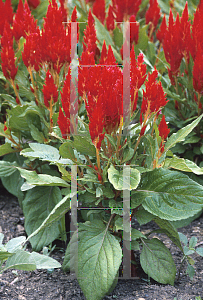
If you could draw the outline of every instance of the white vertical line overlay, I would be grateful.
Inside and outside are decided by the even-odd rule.
[[[72,165],[71,168],[71,194],[73,194],[75,195],[71,197],[70,202],[71,214],[70,233],[70,272],[73,273],[78,273],[76,267],[77,269],[78,253],[78,234],[77,229],[78,231],[77,220],[77,165]],[[73,242],[72,243],[72,238],[74,233],[77,235]],[[72,263],[71,261],[72,259]]]
[[[131,241],[130,243],[131,235],[131,231],[130,210],[130,166],[126,165],[128,166],[123,166],[123,275],[122,279],[130,279],[131,277]]]
[[[71,66],[70,64],[71,69],[70,96],[70,133],[76,135],[77,133],[77,129],[78,117],[77,119],[78,113],[78,64],[77,43],[77,29],[78,23],[76,22],[71,22],[71,47],[70,51],[71,55]]]
[[[128,22],[124,22],[123,25],[123,119],[124,129],[130,121],[131,104],[130,97],[130,23]],[[123,131],[123,135],[127,136],[127,128]]]

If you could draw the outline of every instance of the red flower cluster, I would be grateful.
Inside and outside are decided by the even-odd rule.
[[[191,37],[191,25],[189,20],[187,1],[181,19],[178,13],[176,19],[174,23],[172,11],[170,9],[169,20],[169,24],[167,28],[166,27],[165,35],[163,31],[165,27],[164,22],[163,25],[161,35],[165,56],[167,61],[170,65],[169,74],[172,84],[175,84],[174,80],[174,76],[178,75],[181,62],[183,57],[189,62],[189,54],[192,42]]]
[[[0,35],[3,35],[4,30],[4,26],[7,21],[9,24],[13,24],[13,10],[11,4],[11,0],[7,0],[4,2],[1,0],[0,1],[0,13],[1,11],[0,20]]]
[[[93,9],[92,10],[94,15],[100,20],[102,24],[104,24],[105,16],[106,15],[105,12],[105,0],[96,0],[93,5]]]
[[[84,38],[83,49],[83,53],[87,51],[89,55],[90,54],[93,53],[94,57],[95,57],[97,49],[96,42],[97,41],[95,25],[94,24],[95,22],[91,12],[91,10],[89,10],[88,19],[88,24],[85,30],[84,31]]]
[[[29,7],[33,8],[34,9],[35,9],[39,6],[40,2],[40,0],[28,0],[28,3]]]
[[[109,134],[116,131],[118,129],[120,122],[120,118],[123,114],[123,105],[122,101],[123,87],[123,77],[121,69],[117,66],[116,62],[111,46],[109,46],[108,51],[108,55],[105,43],[104,42],[102,49],[100,63],[98,66],[93,66],[84,69],[80,68],[79,71],[79,84],[82,77],[83,84],[79,87],[79,92],[85,101],[87,111],[89,119],[89,128],[91,137],[93,142],[98,149],[100,148],[102,139],[104,138],[104,131]],[[84,80],[84,73],[88,80]],[[101,65],[105,64],[105,66]]]
[[[4,30],[3,35],[1,39],[1,43],[2,51],[1,49],[2,70],[5,77],[9,80],[14,80],[17,73],[18,69],[15,65],[15,56],[13,48],[13,36],[12,31],[8,22],[6,22],[4,28]]]
[[[163,115],[160,123],[158,127],[160,137],[162,138],[161,144],[160,145],[161,153],[163,153],[164,149],[164,142],[168,136],[170,132],[170,130],[167,125],[165,120],[165,116]]]
[[[106,26],[108,31],[113,31],[115,27],[115,21],[114,10],[112,6],[113,5],[109,5],[109,8],[108,13],[106,19]]]
[[[24,49],[22,53],[22,58],[24,63],[27,68],[31,68],[33,67],[37,72],[39,71],[41,66],[40,43],[41,39],[40,38],[40,33],[39,28],[37,28],[36,33],[33,33],[27,36],[26,41],[24,45]]]
[[[160,43],[162,43],[164,39],[167,27],[166,22],[166,17],[165,14],[162,20],[162,22],[160,26],[160,29],[157,31],[156,36]]]
[[[132,15],[129,20],[130,24],[130,49],[132,49],[133,42],[135,42],[135,46],[138,42],[139,36],[139,22],[137,22],[135,17],[136,16]],[[123,45],[120,51],[122,57],[123,59]]]
[[[28,4],[26,0],[25,1],[24,6],[22,0],[20,0],[13,24],[13,34],[17,42],[19,40],[22,35],[25,39],[26,37],[26,36],[32,33],[35,33],[37,29],[37,21],[35,21],[33,16],[31,14]]]
[[[51,108],[49,107],[53,105],[53,104],[57,102],[58,98],[58,94],[57,87],[55,86],[53,78],[49,70],[48,70],[46,74],[45,83],[42,90],[44,97],[44,103],[47,108]]]
[[[115,10],[116,14],[116,21],[119,22],[127,21],[129,18],[129,16],[134,15],[136,16],[140,6],[141,2],[141,0],[125,0],[127,1],[119,0],[113,0],[113,6]]]
[[[139,54],[136,61],[135,55],[134,48],[135,47],[133,47],[130,54],[131,62],[130,76],[131,78],[131,92],[130,90],[131,98],[131,110],[132,112],[135,111],[137,105],[138,95],[138,91],[140,88],[144,83],[147,76],[146,73],[146,66],[144,63],[144,59],[143,54]]]
[[[143,93],[143,99],[141,109],[140,121],[142,124],[142,114],[144,115],[144,119],[148,118],[151,114],[153,112],[157,113],[161,108],[165,106],[168,101],[166,99],[166,95],[163,90],[161,83],[156,81],[158,74],[157,69],[152,72],[153,73],[148,75],[148,80],[145,85],[146,89]]]
[[[149,29],[150,37],[156,28],[158,24],[158,22],[161,16],[161,10],[160,8],[157,0],[150,0],[150,4],[148,9],[145,14],[146,24],[150,24]]]
[[[70,134],[70,82],[71,78],[70,71],[70,67],[64,83],[63,89],[61,93],[61,99],[63,110],[62,112],[62,110],[60,106],[59,111],[58,124],[61,131],[62,135],[63,138],[67,139],[68,134]],[[65,115],[63,114],[65,113]],[[63,112],[64,111],[64,113]]]

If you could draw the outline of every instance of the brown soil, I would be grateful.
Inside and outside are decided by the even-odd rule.
[[[3,300],[75,300],[84,300],[85,298],[78,284],[74,274],[64,274],[61,269],[56,269],[51,275],[47,270],[30,272],[9,270],[0,275],[0,299]],[[140,270],[139,279],[127,280],[120,280],[112,294],[104,298],[105,300],[109,299],[124,300],[172,300],[176,297],[177,300],[196,300],[197,295],[203,297],[203,258],[194,255],[196,272],[192,282],[184,271],[184,267],[179,282],[175,282],[174,286],[162,285],[151,280],[150,284],[146,281],[146,277]],[[0,193],[0,230],[5,236],[4,243],[12,238],[25,234],[23,225],[24,221],[23,215],[16,198],[1,190]],[[188,237],[196,236],[200,245],[203,240],[203,215],[186,227],[178,230],[183,233]],[[168,238],[158,235],[156,236],[163,239],[172,254],[178,270],[180,264],[182,255],[178,248],[172,244]],[[62,263],[64,254],[63,248],[62,251],[56,250],[51,256]],[[153,224],[149,223],[141,228],[142,232],[146,233],[150,231]]]

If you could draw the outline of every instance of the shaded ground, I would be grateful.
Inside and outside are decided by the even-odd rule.
[[[3,300],[73,300],[85,300],[74,274],[64,274],[62,270],[56,269],[53,273],[49,274],[46,270],[30,272],[8,270],[0,275],[0,299]],[[195,300],[195,297],[201,296],[203,300],[203,258],[194,256],[195,262],[196,273],[192,282],[184,272],[181,275],[180,281],[175,283],[176,286],[162,285],[152,281],[148,284],[143,273],[138,274],[139,279],[129,280],[120,280],[112,294],[104,298],[105,300],[109,299],[126,300],[172,300],[176,297],[177,300]],[[14,237],[25,235],[23,224],[24,220],[23,215],[16,198],[1,190],[0,197],[0,230],[5,236],[5,242]],[[196,236],[200,245],[203,240],[203,215],[197,220],[194,221],[188,226],[178,231],[184,233],[187,237]],[[177,269],[180,265],[181,257],[181,252],[166,237],[165,243],[172,253]],[[51,256],[62,264],[64,252],[56,251]],[[147,233],[153,224],[149,224],[141,227],[142,233]],[[158,234],[157,237],[162,238]]]

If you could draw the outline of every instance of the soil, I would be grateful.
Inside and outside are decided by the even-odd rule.
[[[76,300],[86,300],[78,284],[74,274],[66,274],[60,269],[55,269],[53,273],[43,270],[29,272],[16,270],[8,270],[0,275],[0,299],[3,300]],[[103,299],[105,300],[109,299],[124,300],[195,300],[197,296],[203,297],[203,258],[195,255],[192,255],[195,260],[195,266],[196,272],[192,281],[185,273],[185,265],[181,274],[179,282],[176,281],[174,286],[159,284],[153,280],[147,281],[147,277],[140,269],[137,279],[124,280],[120,279],[113,293]],[[16,198],[5,191],[0,190],[0,231],[5,235],[4,243],[14,237],[25,235],[24,226],[24,219],[23,214],[19,206]],[[186,227],[178,230],[188,237],[197,236],[199,244],[203,244],[203,215]],[[172,244],[170,240],[164,236],[156,234],[156,238],[162,239],[171,252],[177,268],[180,266],[182,255],[178,248]],[[62,263],[64,254],[63,248],[62,252],[58,250],[52,252],[51,256]],[[142,233],[148,233],[154,227],[153,223],[149,223],[141,227]]]

